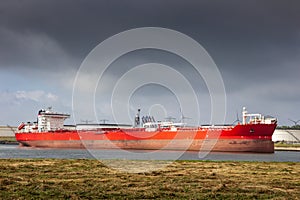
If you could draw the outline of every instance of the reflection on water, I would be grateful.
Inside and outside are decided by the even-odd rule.
[[[20,147],[16,145],[0,145],[0,158],[48,158],[71,159],[107,159],[121,159],[144,160],[169,160],[173,157],[178,155],[178,151],[170,151],[156,152],[153,155],[153,151],[148,151],[140,150],[130,151],[112,150],[93,150],[89,151],[84,149],[45,149],[26,147]],[[273,154],[245,153],[236,153],[214,152],[209,153],[206,157],[200,159],[198,156],[200,154],[197,152],[193,152],[184,152],[182,156],[177,160],[208,160],[223,161],[227,160],[238,161],[278,161],[283,162],[287,161],[296,162],[300,162],[300,152],[294,151],[277,151]]]

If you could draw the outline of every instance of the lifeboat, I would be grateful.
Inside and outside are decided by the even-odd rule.
[[[23,122],[18,126],[18,130],[20,130],[24,128],[25,126],[25,124]]]

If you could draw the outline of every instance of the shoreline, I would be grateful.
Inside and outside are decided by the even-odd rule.
[[[293,146],[285,147],[276,147],[275,145],[274,150],[275,151],[300,151],[300,147],[291,147]],[[15,141],[12,141],[0,140],[0,145],[19,145],[19,143]],[[228,151],[223,151],[226,152]],[[245,153],[247,153],[246,151]],[[249,153],[251,153],[250,151]]]
[[[274,147],[274,150],[277,151],[300,151],[300,147]]]
[[[6,141],[0,140],[0,144],[9,145],[19,145],[19,143],[18,142]]]
[[[278,147],[275,143],[274,148],[274,150],[277,151],[300,151],[300,146],[298,145],[278,145]],[[0,137],[0,144],[9,145],[19,145],[19,144],[16,140],[14,136],[4,136]]]

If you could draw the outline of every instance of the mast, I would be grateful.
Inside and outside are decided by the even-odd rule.
[[[138,111],[135,117],[135,122],[134,127],[140,127],[140,113],[141,109],[138,109]]]

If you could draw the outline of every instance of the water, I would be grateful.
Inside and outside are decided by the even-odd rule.
[[[0,158],[47,158],[70,159],[122,159],[145,160],[201,160],[224,161],[273,161],[284,162],[288,161],[293,162],[300,162],[300,152],[294,151],[277,151],[273,154],[245,153],[234,153],[216,152],[212,152],[208,154],[204,157],[199,157],[199,152],[192,152],[164,151],[163,152],[138,150],[131,151],[117,150],[97,150],[75,149],[46,149],[26,147],[20,147],[16,145],[0,145]]]

